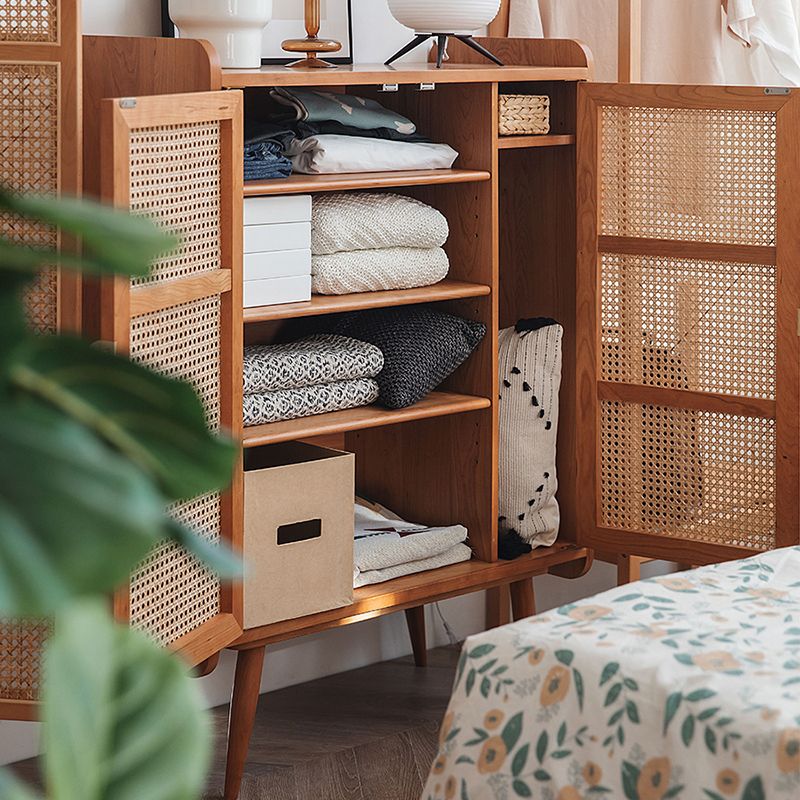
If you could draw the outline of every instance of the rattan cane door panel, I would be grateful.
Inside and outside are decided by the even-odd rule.
[[[20,191],[45,194],[79,194],[81,186],[80,135],[80,63],[79,0],[9,0],[0,4],[0,185]],[[49,623],[34,621],[0,621],[0,717],[28,719],[34,717],[39,690],[39,666],[42,647],[49,631]],[[31,327],[38,332],[51,333],[61,328],[77,329],[79,314],[77,277],[54,270],[42,274],[24,297]],[[11,215],[0,213],[0,236],[41,246],[57,247],[60,243],[58,233],[23,221]]]
[[[180,248],[156,261],[149,277],[131,282],[117,281],[104,287],[101,323],[105,336],[133,359],[163,373],[191,382],[204,403],[209,427],[241,435],[241,229],[241,94],[222,92],[104,102],[102,149],[105,198],[138,214],[148,215],[180,238]],[[241,631],[241,589],[227,586],[179,547],[165,542],[154,550],[132,575],[127,589],[117,600],[117,612],[163,645],[181,651],[191,663],[199,663],[229,644]],[[170,511],[212,543],[224,540],[239,548],[241,543],[241,476],[237,474],[230,492],[208,495],[176,504]]]
[[[579,404],[584,416],[579,470],[588,491],[579,508],[582,541],[601,550],[704,563],[800,542],[798,467],[798,345],[796,315],[800,300],[794,257],[798,245],[796,192],[789,187],[800,177],[800,156],[792,143],[799,136],[797,97],[748,88],[588,85],[580,87],[578,151],[579,254],[578,273]]]

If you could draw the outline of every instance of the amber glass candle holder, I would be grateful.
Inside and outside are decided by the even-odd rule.
[[[305,27],[308,36],[304,39],[292,39],[282,42],[282,48],[288,52],[307,54],[305,58],[287,65],[292,68],[331,68],[336,66],[318,57],[320,53],[334,53],[341,50],[342,44],[335,40],[318,38],[321,22],[321,0],[305,0]]]

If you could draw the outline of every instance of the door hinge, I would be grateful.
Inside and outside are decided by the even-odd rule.
[[[136,98],[121,98],[119,101],[119,107],[122,109],[131,109],[136,108],[137,104]]]
[[[392,84],[386,83],[381,85],[380,91],[390,93],[399,92],[399,86],[396,82]]]
[[[788,87],[766,87],[764,90],[765,95],[789,95],[792,90]]]
[[[105,340],[97,340],[92,343],[92,346],[100,350],[106,351],[112,353],[117,353],[117,343],[113,341]]]

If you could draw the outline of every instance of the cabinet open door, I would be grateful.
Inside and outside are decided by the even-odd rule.
[[[242,96],[240,92],[214,92],[103,101],[101,127],[102,196],[106,202],[150,217],[180,238],[179,249],[157,261],[147,278],[110,280],[101,286],[100,320],[101,338],[140,363],[192,384],[204,402],[209,426],[241,439],[242,267]],[[128,587],[118,593],[115,604],[117,617],[149,633],[156,641],[180,653],[193,666],[213,656],[242,634],[242,585],[226,585],[175,544],[158,546],[133,574]],[[242,531],[242,473],[238,466],[230,490],[178,503],[172,513],[211,542],[225,541],[240,552]]]
[[[578,254],[577,313],[579,484],[587,489],[579,500],[580,542],[605,552],[626,553],[697,564],[741,557],[772,548],[800,543],[798,359],[798,314],[800,290],[800,94],[791,90],[732,87],[589,84],[579,86],[577,152]]]

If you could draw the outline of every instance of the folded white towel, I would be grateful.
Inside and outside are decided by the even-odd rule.
[[[354,570],[354,588],[375,584],[390,580],[407,575],[431,570],[470,560],[472,553],[471,549],[465,544],[458,544],[445,552],[429,558],[395,566],[390,568],[360,572],[356,575]]]
[[[313,256],[358,250],[378,250],[386,248],[420,248],[427,249],[441,247],[446,242],[449,232],[447,220],[438,210],[413,198],[391,193],[344,192],[315,195],[312,210],[312,226],[311,247]]]
[[[376,509],[357,504],[355,508],[354,586],[370,584],[468,559],[471,554],[470,548],[464,544],[468,534],[464,526],[431,527],[419,525],[394,518],[390,513],[382,513]]]
[[[394,247],[380,250],[361,250],[316,256],[312,256],[312,290],[314,294],[333,295],[413,288],[434,284],[444,279],[449,271],[449,260],[443,248],[422,249],[402,247]]]
[[[292,161],[294,171],[307,174],[348,172],[441,169],[451,168],[459,154],[448,145],[416,142],[407,142],[328,134],[293,140],[284,152]]]

